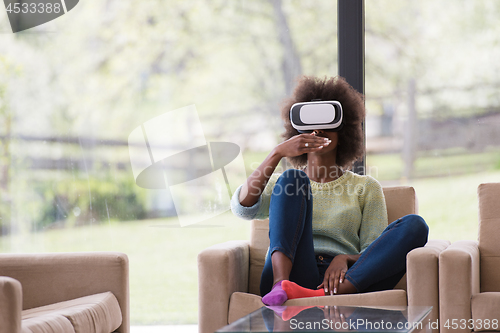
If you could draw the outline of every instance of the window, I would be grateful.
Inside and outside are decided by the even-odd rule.
[[[394,2],[366,0],[366,102],[368,113],[366,122],[368,170],[385,184],[390,185],[404,184],[414,186],[419,199],[420,213],[430,225],[430,237],[450,240],[477,239],[477,204],[476,189],[480,183],[498,181],[500,161],[498,126],[500,107],[497,91],[500,66],[496,60],[500,52],[498,27],[495,21],[500,9],[500,4],[495,1],[424,1]]]
[[[145,160],[165,156],[147,145],[166,135],[178,135],[179,140],[164,145],[179,145],[185,137],[195,137],[205,143],[230,142],[241,148],[248,171],[278,142],[281,125],[278,108],[281,99],[291,92],[295,77],[301,74],[328,76],[337,73],[336,2],[307,2],[290,0],[254,1],[152,1],[143,2],[109,1],[102,2],[81,1],[65,14],[49,22],[24,31],[12,33],[6,13],[1,11],[6,20],[0,20],[0,205],[1,223],[0,252],[102,251],[107,250],[126,252],[130,259],[131,324],[185,324],[197,322],[197,253],[210,245],[233,239],[248,239],[248,223],[236,220],[229,212],[182,228],[176,215],[178,209],[169,188],[138,187],[129,154],[143,154]],[[194,105],[198,121],[189,118],[164,124],[157,120],[171,112]],[[182,165],[172,166],[174,177],[184,178]],[[150,181],[165,182],[162,178],[151,177]],[[183,179],[196,179],[196,173]],[[188,153],[174,162],[181,163]],[[180,154],[187,149],[176,146]]]

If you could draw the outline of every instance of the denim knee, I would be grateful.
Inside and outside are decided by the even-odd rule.
[[[301,196],[305,196],[310,197],[310,183],[309,179],[307,175],[304,171],[295,169],[288,169],[279,177],[273,189],[273,195]]]
[[[415,242],[421,246],[424,246],[427,242],[428,238],[429,228],[427,224],[424,219],[420,216],[415,214],[412,214],[405,216],[401,219],[406,222],[405,224],[408,237],[410,237],[415,240]]]
[[[278,179],[277,182],[292,182],[297,179],[298,179],[309,182],[307,174],[304,171],[296,169],[288,169],[282,173]]]

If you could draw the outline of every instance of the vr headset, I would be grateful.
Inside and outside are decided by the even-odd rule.
[[[339,131],[343,125],[343,112],[341,104],[337,101],[312,101],[293,104],[290,110],[290,118],[293,129],[294,128],[300,133],[310,133],[317,129],[321,129],[329,131]]]

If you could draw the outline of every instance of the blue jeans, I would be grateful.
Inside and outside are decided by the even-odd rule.
[[[272,252],[279,251],[286,255],[293,263],[289,279],[294,282],[306,288],[315,289],[323,282],[324,274],[333,257],[315,255],[312,234],[312,214],[313,200],[308,177],[303,171],[291,169],[284,172],[277,181],[272,193],[269,214],[269,231],[270,245],[261,277],[260,290],[262,295],[268,294],[273,285],[273,275],[271,258]],[[358,292],[376,291],[393,289],[406,272],[406,254],[415,248],[426,245],[428,234],[428,227],[423,219],[417,215],[407,215],[389,224],[379,237],[368,246],[356,262],[347,271],[345,278],[355,286]]]

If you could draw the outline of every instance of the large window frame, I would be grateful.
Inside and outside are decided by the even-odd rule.
[[[364,0],[338,0],[338,8],[337,12],[338,18],[338,74],[343,77],[358,91],[363,94],[365,93],[365,54],[364,50],[365,38],[365,23]],[[359,174],[365,174],[366,158],[366,154],[364,154],[361,160],[357,161],[354,165],[354,171]],[[363,120],[363,144],[366,148],[366,138],[364,122]]]

